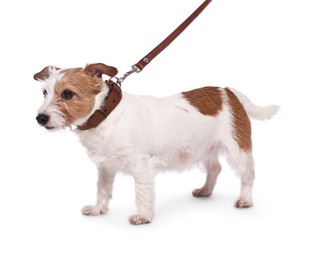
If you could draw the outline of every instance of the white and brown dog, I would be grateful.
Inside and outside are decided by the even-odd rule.
[[[252,189],[254,178],[254,169],[252,153],[251,128],[249,117],[262,120],[271,118],[278,110],[277,106],[260,107],[255,105],[245,96],[239,92],[230,88],[208,87],[200,88],[163,98],[157,98],[150,96],[138,96],[125,93],[121,94],[118,88],[112,91],[113,86],[102,79],[102,73],[112,77],[117,74],[117,69],[100,63],[88,65],[84,68],[65,69],[49,66],[33,76],[35,79],[44,82],[43,93],[45,98],[36,118],[39,124],[50,130],[61,129],[66,127],[77,126],[75,131],[81,142],[86,148],[90,157],[98,168],[98,184],[97,203],[92,206],[85,206],[81,212],[86,215],[106,214],[111,197],[114,178],[118,171],[130,174],[134,177],[135,185],[137,213],[129,218],[131,224],[141,224],[150,223],[154,216],[154,179],[157,173],[165,171],[181,171],[201,163],[205,168],[207,175],[205,184],[200,188],[193,191],[193,197],[206,197],[211,195],[221,168],[218,158],[220,154],[224,154],[230,166],[234,169],[241,180],[241,193],[235,203],[236,207],[240,208],[252,206]],[[108,113],[104,115],[108,102],[115,103]]]

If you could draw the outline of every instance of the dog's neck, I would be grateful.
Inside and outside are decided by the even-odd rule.
[[[82,125],[76,127],[80,130],[87,130],[92,128],[96,128],[100,123],[106,119],[109,115],[116,107],[118,105],[122,98],[122,92],[120,88],[115,82],[111,81],[106,81],[107,86],[109,87],[109,91],[105,99],[104,100],[103,105],[91,115],[87,121]]]

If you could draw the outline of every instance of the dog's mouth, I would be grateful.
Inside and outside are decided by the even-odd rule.
[[[63,129],[63,130],[67,128],[73,129],[71,127],[71,125],[61,125],[59,126],[44,126],[44,128],[50,131],[54,131],[53,130],[55,131]]]
[[[53,126],[52,126],[46,126],[44,127],[48,130],[52,130],[57,128]]]

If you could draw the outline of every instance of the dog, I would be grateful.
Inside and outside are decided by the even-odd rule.
[[[241,179],[241,189],[240,194],[235,203],[236,208],[252,207],[252,188],[255,176],[252,152],[251,125],[249,118],[262,120],[269,119],[278,112],[279,107],[274,105],[262,107],[254,105],[246,96],[236,90],[230,88],[208,87],[199,88],[162,98],[117,93],[119,99],[111,110],[93,126],[86,126],[95,114],[105,114],[101,111],[111,94],[111,86],[102,78],[103,74],[113,78],[117,73],[117,69],[102,63],[88,64],[83,68],[61,69],[54,66],[48,66],[33,76],[37,80],[43,82],[43,89],[44,101],[38,112],[36,119],[39,124],[50,131],[77,126],[73,131],[77,134],[82,145],[86,147],[89,156],[96,165],[98,169],[97,201],[95,205],[85,206],[82,210],[83,215],[97,215],[107,213],[109,202],[112,196],[113,183],[117,172],[124,172],[132,175],[135,181],[135,189],[137,213],[129,217],[129,222],[136,225],[150,223],[154,217],[154,179],[157,173],[168,171],[183,171],[199,164],[204,166],[206,173],[206,181],[201,188],[193,190],[192,195],[196,197],[207,197],[211,195],[221,168],[218,157],[224,154],[228,163]]]

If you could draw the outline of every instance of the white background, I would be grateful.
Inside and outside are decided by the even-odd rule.
[[[52,134],[37,126],[35,119],[36,112],[43,99],[40,84],[32,79],[33,74],[50,64],[63,68],[83,66],[87,63],[101,62],[118,67],[121,75],[179,25],[203,0],[123,0],[107,1],[103,0],[73,1],[11,0],[0,3],[0,65],[1,77],[0,112],[1,123],[0,147],[1,151],[0,176],[0,259],[7,259],[254,259],[309,259],[309,197],[309,118],[310,16],[309,0],[301,0],[214,0],[199,18],[170,46],[141,73],[133,76],[124,82],[123,88],[125,92],[163,96],[206,85],[229,86],[239,89],[259,105],[278,104],[282,110],[269,122],[253,122],[253,138],[257,177],[254,189],[254,207],[245,210],[235,209],[233,203],[239,193],[239,182],[223,159],[223,168],[212,198],[194,199],[190,192],[204,183],[204,176],[198,169],[180,174],[172,173],[159,175],[156,184],[156,216],[152,224],[141,226],[131,226],[126,218],[135,211],[133,179],[122,174],[117,177],[109,214],[97,217],[86,217],[79,214],[82,206],[95,202],[96,184],[96,170],[74,134],[67,131]]]

